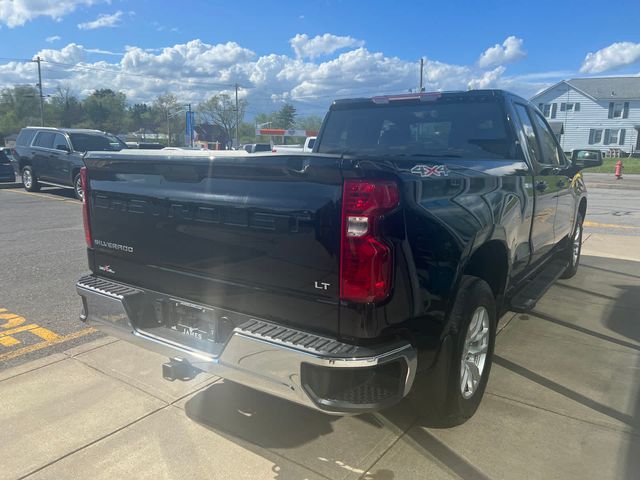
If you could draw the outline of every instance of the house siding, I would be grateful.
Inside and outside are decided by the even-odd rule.
[[[615,101],[629,102],[628,118],[608,119],[609,106],[610,100],[596,101],[565,83],[560,83],[542,94],[532,98],[531,102],[537,107],[540,103],[557,103],[556,118],[548,118],[548,121],[563,122],[564,126],[564,133],[561,137],[560,142],[563,150],[568,151],[581,148],[599,148],[606,152],[609,148],[619,148],[628,152],[636,149],[638,133],[635,127],[640,125],[640,99],[619,99]],[[590,129],[625,129],[624,144],[616,145],[604,145],[604,139],[600,144],[594,145],[589,144]],[[561,103],[580,103],[580,110],[571,112],[561,111]]]

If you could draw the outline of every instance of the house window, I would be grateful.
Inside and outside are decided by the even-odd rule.
[[[625,129],[606,129],[604,132],[604,145],[624,145],[625,137]]]
[[[603,129],[590,129],[589,134],[589,142],[588,142],[590,145],[595,144],[599,144],[602,142],[603,136]]]
[[[556,117],[557,107],[557,103],[545,104],[540,103],[539,105],[539,109],[547,119],[553,119]]]
[[[628,118],[629,102],[610,102],[609,105],[608,118]]]
[[[560,110],[563,111],[570,112],[579,111],[580,109],[580,103],[574,102],[570,103],[566,103],[562,102],[561,105]]]

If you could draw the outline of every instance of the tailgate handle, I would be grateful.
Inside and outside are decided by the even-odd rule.
[[[301,162],[299,163],[300,167],[299,169],[295,168],[292,166],[288,166],[286,169],[287,172],[294,175],[302,175],[306,174],[310,164],[309,160],[306,158]]]

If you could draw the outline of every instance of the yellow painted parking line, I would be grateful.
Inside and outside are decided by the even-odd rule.
[[[30,333],[34,334],[46,341],[51,342],[56,341],[61,336],[43,327],[38,326],[30,331]]]
[[[54,345],[82,337],[95,332],[96,330],[92,328],[86,328],[67,335],[61,336],[57,336],[57,339],[50,341],[44,341],[9,352],[0,355],[0,362],[8,360]]]
[[[639,227],[625,225],[600,223],[588,221],[584,221],[582,225],[586,227],[601,228],[634,229],[638,229]]]
[[[15,338],[15,334],[27,332],[38,337],[45,342],[57,342],[61,336],[49,330],[34,323],[22,325],[27,322],[25,318],[7,311],[5,308],[0,308],[0,320],[6,320],[6,322],[0,325],[0,346],[7,347],[12,347],[21,343],[20,339]]]
[[[38,328],[38,324],[28,324],[30,325],[25,325],[6,330],[4,330],[0,331],[0,338],[4,337],[5,336],[10,336],[15,334],[18,333],[31,330]]]
[[[7,312],[5,308],[0,308],[0,312],[5,312],[7,313],[0,313],[0,320],[6,320],[5,324],[0,324],[0,328],[7,329],[16,327],[26,322],[26,319],[18,315],[11,313]]]
[[[0,345],[5,347],[9,347],[13,346],[18,345],[22,342],[12,337],[8,336],[5,337],[0,337]]]

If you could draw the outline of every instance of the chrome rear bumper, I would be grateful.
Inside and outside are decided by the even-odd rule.
[[[304,332],[240,314],[233,314],[235,327],[227,339],[215,353],[203,352],[147,331],[136,328],[134,305],[143,302],[145,297],[157,297],[163,295],[92,276],[79,279],[76,288],[83,301],[82,320],[108,334],[171,358],[185,359],[194,367],[221,377],[312,408],[335,414],[358,413],[380,409],[395,403],[409,393],[415,377],[417,358],[415,349],[407,341],[397,341],[380,348],[366,348],[343,343],[330,338]],[[353,390],[335,394],[322,393],[322,386],[336,381],[344,386],[353,383]],[[390,374],[397,383],[396,387],[386,389],[366,382],[376,382],[376,375],[383,375],[387,386]],[[228,317],[230,312],[223,311]]]

